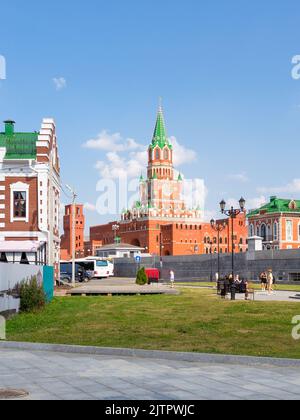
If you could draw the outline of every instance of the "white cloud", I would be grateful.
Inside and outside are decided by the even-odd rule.
[[[274,187],[267,188],[269,187],[263,187],[257,189],[261,193],[277,194],[282,193],[292,194],[296,193],[300,193],[300,179],[294,179],[293,181],[284,186]]]
[[[97,211],[96,205],[86,202],[84,205],[84,209],[87,211],[89,211],[93,212]]]
[[[64,77],[60,77],[58,78],[53,78],[53,82],[57,91],[59,91],[65,88],[66,88],[67,84],[67,82],[65,78]]]
[[[246,173],[242,172],[244,173],[232,174],[228,176],[229,180],[245,183],[249,181],[249,179]]]
[[[135,154],[131,154],[131,156],[127,157],[123,157],[119,154],[114,152],[106,153],[106,161],[98,161],[96,164],[96,169],[98,169],[100,174],[102,178],[111,179],[116,179],[128,177],[129,178],[134,178],[139,176],[144,170],[146,165],[141,162],[141,155],[136,156]]]
[[[111,179],[117,179],[121,177],[125,177],[132,178],[139,177],[141,173],[144,173],[147,166],[147,161],[148,155],[147,151],[148,147],[131,138],[123,138],[120,133],[110,133],[106,130],[102,130],[96,138],[89,140],[83,144],[83,147],[89,149],[107,152],[104,159],[98,160],[95,166],[102,178]],[[195,151],[186,148],[180,144],[174,136],[170,140],[173,146],[174,152],[174,165],[178,166],[195,161],[197,156]]]
[[[262,196],[252,198],[252,199],[247,200],[246,205],[248,210],[253,210],[261,207],[265,204],[266,204],[268,200],[267,199],[265,196],[261,195]]]
[[[197,160],[197,155],[195,151],[187,148],[179,143],[176,137],[172,137],[171,136],[170,141],[173,146],[174,154],[174,166],[177,167],[187,163],[190,163]]]
[[[120,133],[115,133],[111,134],[106,130],[102,130],[98,136],[94,139],[88,140],[83,146],[83,147],[94,150],[100,150],[110,152],[123,152],[135,150],[140,150],[145,148],[145,146],[138,144],[135,140],[131,138],[123,139]]]

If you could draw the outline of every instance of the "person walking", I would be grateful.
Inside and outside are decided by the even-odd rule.
[[[268,289],[268,293],[270,296],[273,292],[274,277],[273,274],[272,269],[270,269],[269,268],[267,277]]]
[[[262,292],[266,292],[267,288],[268,281],[267,277],[267,273],[266,272],[262,272],[260,276],[260,277]]]
[[[172,269],[170,272],[170,278],[171,288],[173,289],[175,286],[175,273]]]

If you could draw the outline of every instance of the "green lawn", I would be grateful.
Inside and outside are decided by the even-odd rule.
[[[180,287],[181,286],[208,287],[215,287],[215,283],[205,282],[189,282],[185,283],[183,282],[179,282],[175,284]],[[300,294],[300,285],[289,285],[279,284],[275,286],[276,290],[281,291],[292,291],[299,292]],[[252,283],[255,290],[261,290],[261,285]]]
[[[47,343],[69,344],[178,351],[239,354],[246,355],[300,358],[300,343],[293,340],[291,336],[291,321],[293,317],[300,314],[300,303],[291,303],[233,302],[220,300],[209,290],[193,289],[182,289],[182,294],[177,296],[91,297],[57,298],[40,313],[18,316],[8,322],[8,340]]]

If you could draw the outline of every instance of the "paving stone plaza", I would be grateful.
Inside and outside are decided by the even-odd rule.
[[[249,366],[243,364],[199,363],[124,357],[108,356],[79,355],[44,351],[0,349],[1,364],[0,369],[0,389],[16,389],[26,391],[29,395],[24,399],[43,400],[149,400],[214,400],[218,399],[227,400],[255,400],[259,399],[268,400],[276,399],[295,400],[300,399],[300,366],[255,365]]]

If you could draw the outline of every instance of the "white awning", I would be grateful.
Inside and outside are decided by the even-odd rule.
[[[19,253],[17,252],[35,253],[45,244],[37,241],[0,241],[0,252],[12,252]]]

